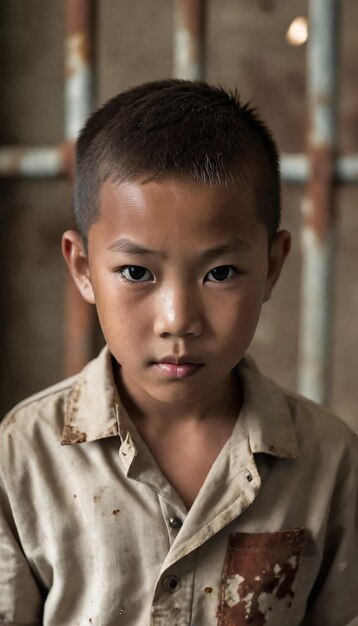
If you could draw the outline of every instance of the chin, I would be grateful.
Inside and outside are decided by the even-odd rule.
[[[189,386],[188,382],[180,381],[175,381],[163,388],[153,387],[151,389],[147,389],[147,393],[155,400],[168,404],[187,403],[200,399],[202,396],[201,390],[196,387],[194,394],[192,385]]]

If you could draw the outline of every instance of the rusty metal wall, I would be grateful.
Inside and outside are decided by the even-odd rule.
[[[245,98],[252,97],[272,127],[283,151],[295,155],[283,161],[283,174],[286,179],[303,181],[309,177],[310,161],[297,154],[304,152],[305,102],[305,48],[295,50],[288,47],[284,40],[285,29],[294,16],[305,12],[305,3],[294,0],[289,6],[270,0],[251,2],[224,0],[221,4],[199,0],[195,2],[152,0],[144,5],[136,0],[129,5],[122,0],[97,3],[97,20],[91,24],[92,2],[49,3],[46,11],[39,0],[31,0],[28,15],[31,29],[43,33],[29,57],[39,58],[44,49],[67,67],[67,79],[62,86],[65,97],[62,109],[63,130],[55,139],[37,136],[26,142],[26,131],[18,134],[3,132],[1,143],[3,147],[16,144],[43,145],[31,154],[0,149],[0,169],[12,172],[19,167],[24,175],[39,176],[42,159],[46,157],[47,176],[57,176],[67,171],[71,155],[68,141],[72,141],[90,103],[89,32],[94,30],[98,73],[96,103],[100,102],[119,90],[141,81],[172,74],[196,77],[206,76],[214,82],[220,81],[232,86],[238,85]],[[92,323],[86,308],[81,306],[69,283],[64,291],[56,282],[57,303],[65,301],[70,304],[57,317],[47,304],[53,297],[46,288],[41,311],[28,327],[42,341],[42,331],[48,327],[47,340],[57,347],[58,358],[48,375],[26,376],[33,369],[27,363],[31,361],[26,344],[14,351],[24,356],[23,361],[12,359],[11,341],[7,332],[2,369],[12,389],[17,379],[16,392],[5,393],[4,407],[32,390],[57,379],[66,371],[76,370],[87,357],[85,339]],[[284,198],[287,220],[296,234],[293,255],[275,298],[265,311],[253,349],[270,374],[292,388],[296,384],[298,288],[301,252],[298,233],[300,226],[300,191],[286,188]],[[34,182],[29,183],[2,182],[5,201],[2,219],[6,230],[17,231],[12,217],[19,212],[17,195],[28,194],[30,212],[34,196],[45,189],[60,189],[68,208],[57,211],[58,195],[54,190],[51,207],[56,223],[69,221],[69,194],[64,183]],[[349,108],[349,118],[343,126],[343,143],[355,111],[356,94],[349,80],[356,46],[354,36],[358,15],[351,2],[340,2],[343,13],[343,81],[348,90],[341,109]],[[338,335],[333,361],[341,358],[333,379],[333,407],[348,418],[354,399],[355,385],[350,382],[349,364],[351,351],[345,350],[342,358],[340,346],[348,344],[347,340],[340,341]],[[5,7],[0,7],[0,21],[10,47],[25,17],[22,0],[14,0]],[[340,204],[342,216],[338,226],[345,236],[352,237],[356,227],[355,216],[349,216],[345,207],[354,204],[355,189],[343,194]],[[337,166],[340,179],[357,179],[357,156],[355,160],[339,159]],[[71,103],[76,102],[76,84],[81,85],[78,92],[87,94],[77,107],[77,121],[71,126]],[[12,324],[14,336],[20,315],[17,307],[11,306],[4,321]],[[348,246],[343,246],[338,261],[338,277],[349,278],[341,264]],[[52,23],[53,31],[47,42],[38,20]],[[337,329],[348,326],[342,322],[342,307],[337,306]],[[348,299],[342,282],[338,281],[338,298]],[[347,294],[353,308],[357,304],[356,291]],[[40,346],[38,351],[52,354],[55,348]],[[66,350],[66,346],[74,346],[75,336],[78,340],[78,350]],[[11,65],[5,35],[4,52]],[[346,364],[348,375],[338,379]],[[67,43],[63,53],[59,53],[65,36]],[[57,279],[63,274],[56,262]],[[17,256],[11,248],[8,254],[10,259]],[[3,234],[5,250],[10,242]],[[13,284],[5,282],[5,289],[13,289]],[[36,215],[33,220],[37,229],[39,219]],[[22,92],[18,81],[16,88],[18,95]],[[355,254],[354,241],[348,247]],[[356,149],[357,143],[348,146],[349,150]],[[11,364],[11,372],[7,371],[6,361]],[[82,76],[75,82],[76,71]],[[70,362],[77,353],[79,360]],[[353,328],[351,344],[356,336]],[[82,65],[83,58],[86,62],[85,72]],[[52,90],[49,78],[48,92]]]

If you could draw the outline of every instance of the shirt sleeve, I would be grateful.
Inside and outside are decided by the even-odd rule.
[[[17,536],[16,527],[12,516],[10,504],[0,476],[0,624],[6,626],[40,626],[42,622],[43,601],[38,587],[25,556],[21,548],[20,542]]]
[[[325,539],[322,562],[316,582],[308,600],[306,615],[302,626],[358,626],[358,446],[356,437],[352,433],[351,444],[344,460],[344,466],[340,475],[337,479],[336,488],[332,498]]]

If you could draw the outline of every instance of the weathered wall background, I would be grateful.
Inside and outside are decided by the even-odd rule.
[[[63,230],[71,225],[71,194],[67,183],[61,180],[45,181],[1,180],[0,231],[0,369],[2,414],[15,402],[63,377],[63,296],[66,271],[60,253],[60,238]],[[305,46],[295,48],[286,44],[285,33],[293,17],[306,14],[307,3],[302,0],[219,0],[210,0],[209,4],[208,37],[208,80],[237,88],[245,100],[252,100],[272,128],[282,152],[300,152],[305,148]],[[63,137],[63,8],[61,0],[4,0],[0,5],[0,73],[2,84],[0,104],[0,144],[47,145],[61,142]],[[173,9],[172,0],[106,0],[97,2],[98,16],[96,31],[97,81],[97,104],[130,85],[171,75]],[[358,188],[352,186],[339,191],[339,252],[337,260],[332,408],[358,431],[358,386],[357,382],[358,322]],[[291,230],[294,238],[292,254],[271,302],[265,305],[263,315],[252,350],[263,370],[286,387],[295,389],[297,350],[300,268],[300,209],[303,189],[286,185],[284,189],[284,225]],[[340,135],[342,152],[358,152],[358,100],[357,73],[358,43],[358,3],[342,0],[342,26]]]

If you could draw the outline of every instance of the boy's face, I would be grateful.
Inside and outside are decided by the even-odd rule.
[[[249,190],[228,189],[169,179],[149,182],[106,183],[101,190],[99,219],[91,225],[88,235],[88,254],[86,258],[80,238],[74,231],[65,232],[63,247],[65,256],[78,287],[86,300],[96,305],[101,326],[110,351],[121,366],[122,379],[129,391],[145,394],[158,401],[169,403],[189,403],[223,387],[250,344],[258,323],[262,304],[269,298],[289,249],[290,237],[286,230],[278,233],[269,252],[267,230],[258,217]]]

